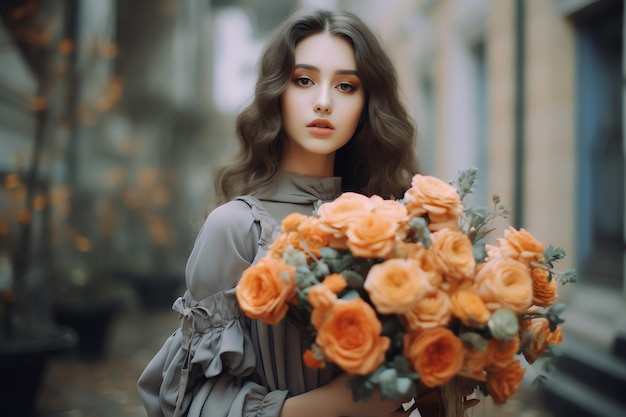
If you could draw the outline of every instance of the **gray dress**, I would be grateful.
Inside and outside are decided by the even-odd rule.
[[[278,416],[286,397],[300,394],[327,383],[333,376],[329,369],[313,370],[303,364],[301,354],[309,347],[302,339],[297,329],[285,322],[275,326],[269,326],[245,317],[238,307],[234,292],[234,286],[244,270],[266,254],[267,248],[280,231],[279,222],[288,214],[295,211],[311,215],[315,201],[334,199],[341,191],[340,179],[336,177],[320,179],[280,172],[270,184],[254,193],[254,197],[244,196],[218,207],[209,214],[198,236],[187,264],[186,272],[187,292],[174,303],[173,309],[181,315],[179,326],[144,370],[138,382],[138,389],[149,417],[164,416],[209,416],[213,417]]]

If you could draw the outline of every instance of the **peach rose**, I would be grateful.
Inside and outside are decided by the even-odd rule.
[[[315,327],[319,327],[326,318],[328,313],[334,306],[338,299],[336,295],[328,286],[322,284],[318,284],[310,287],[307,294],[307,299],[309,303],[313,308],[313,311],[311,315],[311,322]]]
[[[508,364],[506,368],[487,372],[486,378],[487,388],[495,403],[502,404],[514,394],[523,378],[526,370],[521,365],[519,360],[515,359]]]
[[[450,321],[452,313],[450,304],[450,300],[448,296],[445,292],[438,290],[432,294],[428,295],[424,298],[414,307],[402,315],[402,320],[406,329],[411,332],[415,332],[422,329],[439,326],[446,326]]]
[[[372,201],[367,197],[357,193],[349,192],[345,192],[331,202],[325,203],[320,206],[317,211],[317,215],[320,221],[321,230],[330,235],[330,246],[334,248],[341,249],[345,248],[346,239],[345,234],[349,225],[357,216],[357,214],[368,212],[372,210]]]
[[[461,341],[450,329],[443,327],[434,327],[415,333],[407,333],[404,337],[404,354],[407,358],[413,367],[420,375],[420,379],[426,386],[431,387],[442,385],[454,377],[460,370],[463,364],[464,358],[464,349]]]
[[[496,258],[501,257],[500,249],[497,247],[492,245],[486,244],[485,247],[486,255],[487,253],[486,261],[492,260]]]
[[[323,322],[317,328],[316,343],[320,348],[325,358],[338,366],[349,374],[366,375],[372,372],[384,362],[386,352],[390,345],[390,339],[385,336],[381,336],[382,326],[371,306],[359,297],[350,301],[338,300]]]
[[[418,243],[403,241],[398,241],[391,252],[387,256],[387,258],[409,258],[420,259],[427,250],[422,243]]]
[[[529,364],[534,363],[539,357],[543,355],[549,344],[560,344],[562,341],[562,327],[557,325],[555,332],[551,332],[549,326],[549,321],[545,318],[541,317],[523,320],[520,332],[522,342],[525,347],[523,354]]]
[[[491,313],[486,306],[480,296],[470,289],[455,291],[450,298],[451,304],[451,310],[453,314],[463,322],[466,326],[477,327],[486,325],[491,315]]]
[[[519,337],[514,337],[509,341],[503,341],[496,339],[489,339],[487,342],[487,348],[485,360],[485,366],[487,370],[496,369],[503,369],[508,366],[510,362],[514,360],[514,355],[519,354],[520,342]]]
[[[281,225],[282,231],[286,233],[293,232],[297,231],[298,227],[304,220],[308,216],[295,212],[288,215],[282,220]]]
[[[533,304],[542,307],[547,307],[554,304],[558,295],[558,290],[556,281],[552,280],[548,283],[549,273],[546,269],[540,268],[531,268],[531,275],[533,279]]]
[[[368,258],[383,258],[392,250],[396,242],[396,235],[399,225],[373,212],[363,213],[355,218],[350,224],[346,233],[348,240],[347,245],[354,256]]]
[[[247,268],[244,272],[236,287],[236,297],[242,310],[248,317],[260,319],[265,324],[278,324],[286,315],[288,308],[288,301],[294,298],[296,293],[295,276],[295,268],[280,259],[266,257],[261,259],[255,264]]]
[[[321,258],[320,250],[324,247],[328,246],[329,242],[328,235],[324,232],[322,230],[320,226],[320,222],[317,218],[311,217],[305,217],[300,223],[297,228],[297,232],[308,248],[317,258]],[[307,252],[307,258],[310,262],[310,256]],[[304,244],[300,242],[299,244],[301,248]]]
[[[435,254],[430,248],[426,248],[423,244],[410,242],[401,241],[396,244],[392,252],[389,253],[387,259],[395,258],[412,259],[418,262],[421,270],[428,274],[428,279],[432,286],[438,287],[442,284],[443,278],[442,272],[437,268],[434,260]]]
[[[347,283],[345,279],[341,274],[334,273],[325,277],[322,284],[329,288],[332,292],[336,294],[338,293],[347,287]]]
[[[501,255],[504,257],[515,259],[529,266],[531,261],[539,261],[543,260],[543,253],[545,249],[544,245],[539,242],[533,235],[526,230],[522,228],[518,231],[510,225],[504,232],[504,238],[497,239]]]
[[[408,223],[409,219],[408,212],[406,206],[395,200],[387,200],[375,195],[369,198],[373,204],[373,208],[372,211],[382,217],[386,218],[390,221],[399,224],[399,231],[401,236],[405,236],[408,231],[409,227]]]
[[[523,264],[513,259],[507,258],[498,258],[483,264],[476,274],[474,286],[476,292],[484,301],[487,306],[492,312],[499,308],[505,308],[510,310],[517,314],[524,314],[532,304],[533,298],[533,285],[529,269]]]
[[[411,188],[405,192],[404,199],[411,217],[428,215],[430,221],[429,230],[438,230],[442,228],[455,225],[463,210],[460,196],[455,188],[451,185],[435,177],[417,174],[413,177]]]
[[[431,234],[431,247],[435,254],[434,260],[436,264],[442,271],[444,275],[462,279],[469,279],[473,278],[476,266],[471,240],[457,228],[449,228],[445,227]]]
[[[398,314],[407,312],[420,302],[424,297],[435,292],[436,288],[431,285],[425,272],[421,270],[418,262],[411,259],[392,259],[373,265],[370,269],[365,280],[364,287],[377,310],[383,314]]]

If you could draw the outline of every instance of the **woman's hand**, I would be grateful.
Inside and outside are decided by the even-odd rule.
[[[328,401],[332,401],[335,407],[335,416],[356,417],[407,417],[411,411],[400,411],[403,403],[410,401],[410,397],[402,400],[384,400],[380,398],[380,393],[377,389],[368,401],[360,401],[354,402],[352,398],[352,392],[347,383],[351,376],[343,373],[328,384],[321,388],[326,391]]]
[[[419,410],[421,417],[437,417],[446,416],[443,396],[440,388],[429,388],[420,383],[417,390],[418,392],[414,404],[412,404],[411,409],[417,408]],[[460,414],[459,417],[463,417],[465,415],[465,411],[479,403],[480,399],[466,399],[464,398],[472,394],[473,389],[468,386],[464,391],[458,393],[459,396],[458,401],[462,403],[462,406],[459,410]]]
[[[285,401],[280,417],[316,417],[320,416],[331,417],[408,417],[412,410],[403,411],[402,404],[408,402],[411,398],[400,400],[384,400],[380,398],[380,394],[377,390],[367,402],[363,401],[354,402],[352,398],[352,391],[346,384],[351,375],[342,374],[326,385],[303,394],[289,398]]]

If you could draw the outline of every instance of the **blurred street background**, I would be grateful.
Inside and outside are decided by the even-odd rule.
[[[505,406],[494,408],[487,400],[475,409],[475,416],[626,416],[626,387],[625,170],[625,41],[624,0],[1,0],[0,13],[0,416],[145,416],[136,392],[136,378],[176,325],[176,314],[168,309],[184,288],[184,264],[206,212],[212,207],[212,167],[235,147],[234,118],[253,92],[257,59],[267,35],[292,9],[301,6],[340,8],[355,12],[376,29],[397,67],[403,95],[420,132],[422,171],[452,181],[460,169],[479,168],[477,205],[488,205],[496,193],[513,213],[507,222],[567,251],[562,268],[576,267],[580,282],[560,288],[562,301],[567,304],[561,354],[541,387],[531,382],[546,371],[538,365],[528,370],[520,390]]]

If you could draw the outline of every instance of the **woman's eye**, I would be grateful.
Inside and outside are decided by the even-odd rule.
[[[354,90],[355,89],[351,84],[345,83],[339,83],[336,88],[343,92],[350,92]]]
[[[308,78],[302,77],[298,78],[295,81],[296,84],[302,86],[308,86],[312,85],[312,80]]]

